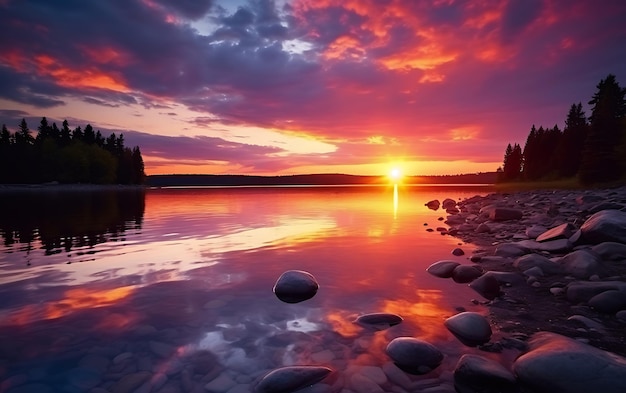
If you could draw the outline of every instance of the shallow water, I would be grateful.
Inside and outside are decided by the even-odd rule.
[[[372,381],[385,391],[403,391],[452,383],[452,371],[460,355],[478,351],[463,345],[443,327],[443,319],[457,313],[458,308],[486,313],[485,308],[470,301],[481,297],[466,286],[431,276],[424,271],[429,264],[445,258],[467,263],[473,246],[461,244],[467,255],[455,258],[450,251],[459,245],[459,239],[426,230],[446,225],[439,220],[446,212],[429,210],[423,205],[431,199],[462,198],[488,193],[489,189],[468,187],[387,187],[306,187],[163,189],[142,191],[17,194],[0,195],[0,345],[0,377],[3,391],[43,392],[126,391],[201,392],[209,382],[213,391],[250,392],[258,378],[273,368],[289,365],[326,365],[338,371],[308,391],[373,390]],[[444,364],[430,373],[419,377],[396,372],[384,350],[390,340],[399,336],[419,337],[436,345],[445,354]],[[292,269],[306,270],[315,276],[321,287],[313,298],[297,304],[282,303],[271,290],[280,273]],[[403,316],[403,323],[381,331],[369,330],[353,323],[358,314],[387,311]],[[502,356],[481,352],[482,356]]]

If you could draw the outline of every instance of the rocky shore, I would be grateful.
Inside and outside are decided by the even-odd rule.
[[[513,365],[513,372],[523,385],[533,387],[532,391],[626,391],[626,258],[626,187],[578,191],[566,190],[547,190],[492,194],[485,196],[477,196],[458,202],[448,199],[442,202],[430,201],[425,205],[434,210],[442,206],[448,214],[444,221],[450,227],[446,230],[437,229],[441,234],[454,236],[477,247],[464,265],[451,261],[439,261],[428,269],[435,276],[453,279],[463,285],[469,284],[480,296],[473,300],[488,306],[490,324],[504,334],[522,342],[521,353]],[[502,343],[489,342],[480,349],[497,352],[502,349]],[[467,365],[458,364],[457,371],[467,370]]]

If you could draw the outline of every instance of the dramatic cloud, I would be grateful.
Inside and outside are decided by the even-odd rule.
[[[625,5],[620,1],[506,0],[457,1],[365,0],[183,0],[113,0],[102,2],[79,1],[7,0],[0,3],[0,20],[6,34],[0,35],[0,100],[4,109],[17,110],[32,116],[71,116],[86,119],[101,127],[135,130],[147,156],[148,172],[159,156],[165,162],[208,154],[238,170],[288,171],[299,166],[361,165],[401,156],[406,161],[438,161],[467,160],[475,163],[474,169],[496,168],[508,142],[523,142],[531,124],[562,125],[570,103],[588,101],[600,79],[613,72],[620,80],[626,59]],[[302,148],[289,150],[272,141],[259,142],[260,129],[336,147],[319,156],[319,145],[305,155]],[[186,156],[181,154],[189,144],[197,146]],[[250,148],[231,148],[230,141]]]

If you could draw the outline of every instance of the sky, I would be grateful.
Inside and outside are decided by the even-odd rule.
[[[282,175],[308,173],[386,174],[393,166],[410,175],[436,175],[494,171],[501,164],[507,143],[524,143],[532,124],[562,128],[571,103],[582,102],[589,116],[588,103],[600,80],[613,73],[622,86],[626,85],[626,2],[619,0],[431,0],[51,0],[0,0],[0,122],[14,132],[23,117],[34,131],[43,116],[59,125],[66,118],[72,128],[89,124],[106,135],[123,133],[127,147],[140,146],[148,175],[182,173]]]

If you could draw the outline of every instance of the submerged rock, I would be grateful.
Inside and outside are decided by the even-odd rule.
[[[279,278],[275,284],[273,290],[276,296],[281,300],[288,303],[297,303],[312,298],[316,293],[319,287],[319,286],[314,276],[307,272],[298,270],[290,270],[283,273]]]
[[[382,330],[398,324],[402,322],[403,318],[398,315],[390,313],[372,313],[359,316],[354,322],[362,326],[374,328],[378,330]]]
[[[289,366],[276,369],[264,376],[256,387],[256,391],[260,393],[286,393],[293,392],[321,381],[332,372],[331,368],[318,366]]]
[[[444,321],[444,324],[448,330],[452,333],[464,344],[468,346],[475,346],[486,343],[490,340],[492,333],[489,323],[484,316],[474,312],[463,312],[449,318]]]
[[[520,382],[537,392],[557,392],[580,393],[594,392],[613,393],[622,393],[626,391],[626,359],[572,339],[553,333],[541,332],[535,334],[530,341],[530,350],[518,358],[513,365],[513,370]]]
[[[436,368],[440,365],[443,359],[443,355],[439,349],[433,345],[423,340],[411,337],[400,337],[392,340],[386,347],[386,352],[398,367],[406,372],[419,375],[427,373]]]

